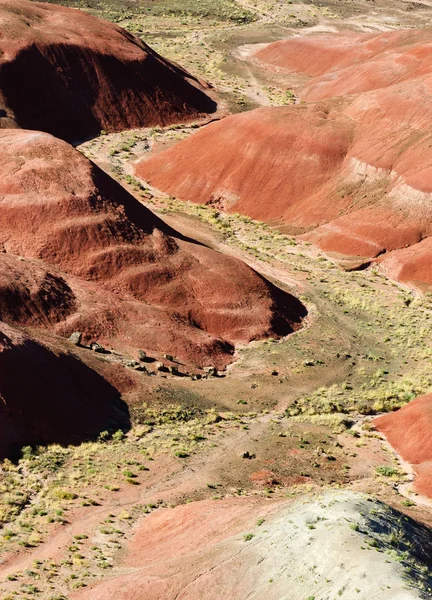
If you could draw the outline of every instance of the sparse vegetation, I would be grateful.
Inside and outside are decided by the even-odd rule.
[[[390,466],[384,465],[385,466],[380,466],[376,467],[376,471],[377,473],[386,477],[393,477],[399,474],[399,471],[395,468]]]
[[[113,568],[117,552],[138,520],[167,505],[154,499],[159,475],[170,464],[178,472],[190,470],[201,451],[208,467],[215,470],[171,502],[187,503],[202,499],[251,496],[284,499],[303,495],[326,485],[342,486],[349,482],[353,469],[359,486],[373,485],[373,492],[384,498],[390,493],[394,503],[409,509],[417,504],[394,493],[392,487],[403,472],[393,465],[362,465],[362,448],[373,448],[382,463],[389,461],[367,416],[396,410],[419,395],[432,390],[431,356],[432,308],[430,293],[420,298],[384,279],[377,268],[342,273],[330,260],[307,243],[241,214],[225,214],[210,206],[200,206],[161,195],[131,174],[130,162],[159,144],[187,138],[201,124],[195,123],[110,134],[102,130],[100,137],[85,143],[80,149],[97,163],[99,159],[115,178],[159,215],[188,217],[192,226],[209,233],[210,243],[246,258],[256,268],[275,281],[280,274],[284,288],[300,296],[310,312],[305,330],[281,340],[255,341],[237,350],[237,361],[220,381],[171,383],[167,378],[148,388],[147,403],[137,399],[130,407],[133,426],[129,432],[106,428],[96,441],[73,446],[23,447],[20,460],[2,462],[0,477],[0,553],[29,553],[75,519],[75,513],[101,514],[96,533],[80,527],[71,535],[61,560],[42,559],[26,570],[9,575],[0,593],[3,600],[32,597],[63,600]],[[256,11],[274,11],[279,25],[299,26],[316,23],[319,15],[336,16],[328,8],[314,5],[307,8],[274,0],[259,0],[247,8],[232,0],[141,0],[137,3],[121,0],[105,3],[89,0],[86,9],[117,22],[164,54],[222,89],[233,110],[245,110],[256,103],[256,88],[233,67],[231,53],[234,37],[258,18]],[[383,551],[409,569],[428,593],[428,575],[421,560],[413,558],[409,540],[404,538],[396,520],[381,533],[382,521],[378,510],[376,531],[362,522],[344,525],[365,538],[365,552]],[[259,90],[269,105],[284,105],[298,102],[295,89],[262,84]],[[265,518],[255,520],[260,530],[240,536],[240,545],[266,533]],[[312,539],[320,531],[317,520],[304,525],[302,533]],[[236,478],[216,471],[235,460]],[[144,497],[148,492],[152,500],[130,501],[122,507],[124,491],[127,497]],[[249,445],[224,445],[231,435]],[[66,0],[62,3],[81,7],[79,0]],[[274,459],[275,447],[284,460]],[[250,448],[239,456],[239,449]]]

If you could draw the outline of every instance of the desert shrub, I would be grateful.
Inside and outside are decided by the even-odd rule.
[[[392,477],[398,474],[398,470],[393,467],[385,465],[384,466],[380,466],[376,467],[376,471],[377,473],[386,477]]]

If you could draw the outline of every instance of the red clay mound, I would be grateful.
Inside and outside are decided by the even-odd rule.
[[[245,213],[256,219],[268,221],[276,220],[289,221],[298,226],[304,225],[306,220],[311,222],[324,220],[338,213],[339,208],[332,202],[322,203],[312,199],[316,196],[323,197],[322,189],[338,172],[351,143],[352,125],[349,119],[340,116],[333,109],[330,114],[326,106],[264,108],[232,116],[204,127],[191,137],[167,150],[139,163],[136,169],[137,175],[169,193],[195,202],[214,205],[224,210]],[[296,208],[304,203],[310,204],[308,215]]]
[[[45,131],[69,141],[79,140],[97,134],[103,129],[110,131],[190,120],[204,113],[214,112],[217,106],[203,91],[203,84],[179,67],[161,57],[142,41],[115,25],[98,19],[80,11],[59,6],[22,0],[3,0],[0,6],[2,33],[0,41],[0,126],[14,126]]]
[[[77,308],[74,294],[63,279],[46,271],[36,262],[24,261],[12,255],[0,254],[0,321],[9,321],[24,325],[47,325],[58,323]]]
[[[426,291],[432,287],[432,270],[431,266],[432,248],[432,238],[426,238],[425,240],[409,248],[395,251],[383,257],[380,262],[384,270],[389,276],[402,282],[414,284],[418,288]]]
[[[285,40],[281,40],[267,45],[254,54],[255,58],[266,65],[307,74],[311,77],[318,77],[331,70],[342,68],[355,64],[369,58],[373,55],[367,44],[361,42],[376,37],[350,33],[342,33],[338,34],[316,35],[303,36],[299,35]]]
[[[4,129],[0,134],[0,247],[6,254],[5,260],[0,260],[0,284],[5,291],[0,307],[2,318],[10,323],[28,323],[55,327],[56,332],[67,337],[74,331],[82,331],[86,342],[98,340],[117,349],[135,353],[137,349],[169,353],[189,364],[223,367],[231,361],[235,343],[264,337],[285,335],[300,327],[306,311],[299,301],[271,285],[243,263],[185,239],[172,230],[93,164],[67,144],[44,133]]]
[[[432,66],[432,55],[430,51],[430,44],[432,40],[432,31],[428,29],[422,30],[410,30],[394,31],[377,34],[362,34],[344,33],[320,35],[297,36],[270,44],[255,54],[255,58],[263,64],[308,75],[312,79],[302,88],[301,97],[306,100],[318,100],[331,97],[362,93],[420,77],[430,73]]]
[[[420,493],[432,498],[432,394],[428,394],[412,401],[398,411],[381,416],[374,419],[374,426],[384,434],[389,442],[400,454],[404,460],[412,464],[417,477],[415,481],[414,488]]]
[[[407,193],[407,185],[392,169],[369,165],[356,157],[366,153],[366,141],[356,135],[355,121],[340,111],[339,103],[330,101],[326,103],[257,110],[227,118],[204,128],[183,142],[138,164],[136,171],[138,176],[170,194],[204,204],[211,204],[228,211],[244,213],[256,219],[287,226],[293,234],[311,230],[306,237],[331,253],[347,257],[354,263],[361,263],[384,252],[416,243],[430,233],[430,206]],[[400,169],[405,181],[414,173],[414,163],[400,161]],[[375,135],[371,124],[366,134]]]
[[[265,108],[230,117],[205,127],[191,137],[161,153],[140,162],[136,168],[137,175],[167,193],[196,202],[215,205],[224,210],[244,213],[254,218],[282,226],[291,233],[299,233],[348,266],[353,267],[366,263],[382,254],[412,246],[413,251],[401,277],[423,287],[432,284],[432,261],[427,267],[425,256],[426,243],[416,245],[432,233],[432,196],[430,123],[432,119],[432,75],[431,30],[410,31],[374,35],[334,35],[298,37],[271,45],[259,53],[260,58],[274,53],[278,61],[313,77],[303,86],[302,97],[318,101],[277,108]],[[376,78],[367,74],[376,67]],[[388,272],[396,273],[397,269],[388,267]]]
[[[120,399],[120,393],[98,373],[85,365],[74,355],[50,348],[37,342],[14,328],[0,321],[0,457],[16,455],[23,445],[79,442],[97,435],[103,429],[129,427],[129,419],[127,407]]]

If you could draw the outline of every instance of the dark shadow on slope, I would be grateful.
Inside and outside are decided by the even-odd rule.
[[[366,516],[367,526],[365,532],[369,538],[369,544],[382,551],[388,552],[397,558],[404,568],[404,576],[409,586],[415,588],[425,600],[429,600],[432,596],[432,529],[379,501],[382,510],[370,511]]]
[[[93,180],[101,196],[114,205],[124,207],[124,211],[128,221],[144,233],[151,234],[154,229],[158,229],[168,236],[200,246],[208,246],[196,240],[185,236],[170,226],[154,213],[147,208],[115,180],[93,163]]]
[[[298,298],[278,287],[266,279],[259,273],[255,272],[265,283],[269,290],[273,303],[272,309],[273,315],[271,321],[272,330],[278,336],[283,337],[302,328],[303,321],[308,314],[307,308]]]
[[[155,125],[164,125],[194,118],[200,114],[216,112],[217,104],[194,84],[189,82],[194,79],[179,67],[168,62],[140,41],[125,32],[125,37],[143,50],[142,60],[126,61],[109,54],[103,55],[88,49],[66,44],[33,45],[19,53],[13,61],[3,64],[0,69],[0,89],[7,105],[14,113],[16,122],[21,128],[43,131],[70,142],[84,139],[99,134],[102,129],[113,131]]]
[[[10,457],[17,456],[24,445],[44,445],[52,443],[73,444],[94,439],[104,430],[127,430],[131,427],[128,407],[121,399],[119,392],[101,376],[72,355],[62,353],[56,354],[40,344],[28,339],[18,344],[11,343],[8,337],[0,331],[0,338],[3,348],[0,352],[0,457]]]

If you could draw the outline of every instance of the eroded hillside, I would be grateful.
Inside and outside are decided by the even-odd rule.
[[[78,12],[61,29],[74,42],[78,21],[97,31],[95,16],[109,18],[129,31],[101,23],[100,33],[112,51],[127,42],[137,54],[158,52],[157,60],[187,86],[206,79],[214,88],[192,88],[218,104],[217,114],[183,104],[173,117],[172,95],[152,105],[159,114],[136,129],[129,117],[148,105],[133,91],[110,107],[105,90],[119,90],[117,77],[131,66],[100,72],[102,109],[112,116],[124,103],[123,122],[86,141],[76,149],[43,132],[7,128],[1,132],[0,267],[0,418],[1,448],[13,448],[14,460],[2,460],[0,478],[0,599],[95,600],[114,594],[125,600],[203,598],[319,600],[338,598],[428,599],[431,595],[430,412],[432,307],[428,290],[429,265],[428,118],[428,29],[431,9],[427,3],[397,1],[308,3],[176,0],[88,2],[91,19]],[[91,55],[98,41],[85,35],[89,60],[75,77],[79,88],[96,65]],[[36,13],[56,15],[57,6],[34,3]],[[68,43],[60,55],[65,65],[76,64]],[[57,50],[48,56],[62,69]],[[161,185],[170,175],[173,188]],[[42,18],[40,35],[48,35]],[[155,170],[148,178],[143,165]]]

